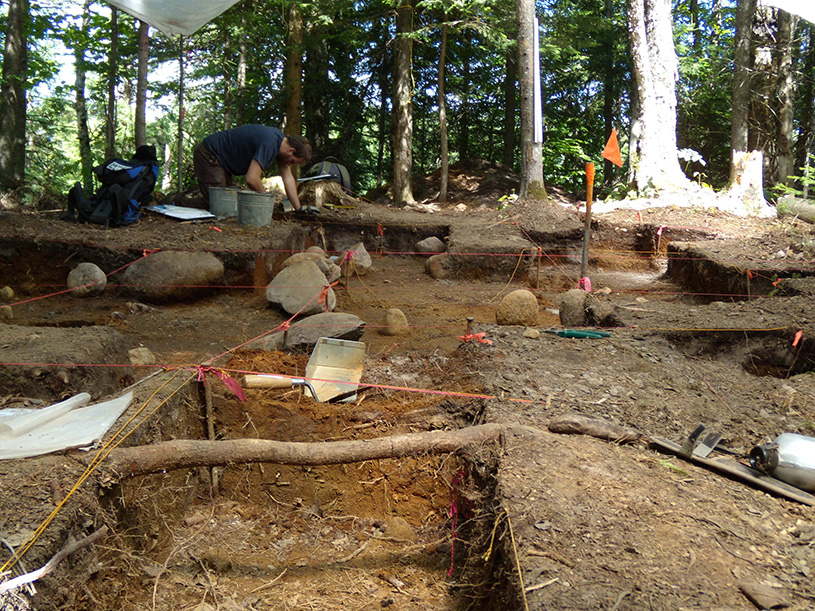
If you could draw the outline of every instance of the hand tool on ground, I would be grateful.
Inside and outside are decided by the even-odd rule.
[[[316,396],[314,389],[310,383],[303,378],[298,378],[267,374],[246,374],[243,379],[243,386],[246,388],[273,388],[277,389],[290,388],[297,386],[304,386],[310,390],[312,397]]]
[[[704,458],[708,457],[716,447],[722,436],[720,434],[712,432],[705,433],[706,429],[704,425],[700,425],[683,441],[681,455],[686,458],[693,456]]]
[[[611,337],[611,334],[607,332],[590,330],[564,329],[544,329],[543,332],[558,335],[559,337],[570,338],[581,338],[598,339]]]

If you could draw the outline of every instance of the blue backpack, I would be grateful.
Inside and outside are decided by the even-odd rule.
[[[68,214],[65,219],[114,226],[130,225],[141,217],[140,205],[150,200],[159,174],[159,169],[154,146],[141,146],[131,160],[111,159],[93,168],[93,173],[102,185],[96,194],[89,198],[85,194],[81,184],[77,182],[68,193]]]

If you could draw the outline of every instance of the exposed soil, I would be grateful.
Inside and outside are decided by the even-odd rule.
[[[577,284],[583,226],[577,206],[515,205],[498,211],[497,199],[511,183],[484,186],[486,178],[473,170],[455,179],[462,189],[441,211],[424,213],[363,202],[352,209],[325,210],[316,221],[278,217],[272,228],[244,228],[233,221],[187,225],[150,215],[134,226],[109,230],[58,221],[55,214],[0,213],[2,283],[14,288],[13,318],[0,328],[2,406],[28,406],[86,390],[89,370],[100,372],[93,396],[105,396],[155,370],[126,362],[127,348],[148,347],[162,366],[193,366],[213,358],[236,378],[249,371],[304,376],[308,354],[231,349],[278,326],[285,315],[267,306],[263,291],[270,269],[290,252],[320,242],[335,253],[362,239],[374,258],[373,270],[337,286],[337,310],[356,314],[367,322],[364,388],[351,403],[317,403],[299,390],[248,390],[245,404],[212,377],[213,427],[217,439],[257,438],[304,442],[354,440],[488,423],[508,426],[501,442],[449,455],[389,459],[334,466],[237,465],[141,477],[105,488],[86,481],[24,559],[29,570],[46,562],[67,540],[107,523],[112,531],[102,543],[77,552],[41,581],[30,605],[39,609],[746,609],[763,608],[744,593],[763,586],[792,609],[812,609],[815,525],[812,507],[764,492],[648,446],[646,439],[627,445],[547,431],[552,417],[577,412],[679,442],[700,423],[723,435],[722,444],[740,454],[784,431],[815,435],[815,320],[805,279],[814,273],[812,226],[793,221],[746,219],[698,206],[614,211],[594,218],[589,269],[594,291],[591,299],[614,313],[617,325],[606,339],[570,339],[539,332],[557,326],[562,294]],[[87,259],[111,273],[154,247],[211,250],[226,261],[226,285],[191,303],[138,304],[112,273],[104,294],[82,300],[65,294],[30,300],[62,290],[71,265]],[[69,454],[0,463],[1,537],[18,548],[56,506],[82,471]],[[198,388],[188,383],[186,392],[139,428],[128,444],[207,435]],[[460,271],[444,280],[432,280],[411,245],[428,234],[484,249],[459,251]],[[666,272],[669,248],[677,266],[688,247],[733,273],[707,276],[705,291],[675,283]],[[533,291],[540,305],[537,324],[530,328],[495,325],[495,308],[503,295],[519,287]],[[394,306],[404,310],[412,329],[408,336],[382,335],[384,312]],[[462,341],[468,315],[493,344]],[[94,329],[110,343],[87,357]],[[137,393],[144,399],[169,372],[147,380]],[[747,269],[773,278],[753,279],[748,293],[741,290]],[[74,367],[88,357],[118,368]],[[183,369],[167,389],[193,374]],[[466,184],[483,185],[467,199]]]

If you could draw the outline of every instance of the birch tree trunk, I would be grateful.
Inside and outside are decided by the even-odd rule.
[[[535,4],[533,0],[516,0],[516,11],[518,22],[518,69],[520,89],[520,118],[521,178],[519,190],[519,199],[537,199],[548,200],[542,178],[542,167],[541,146],[534,143],[534,60],[533,53]]]
[[[393,198],[396,203],[414,203],[411,178],[413,158],[412,153],[413,123],[411,69],[412,53],[413,9],[410,0],[406,0],[396,11],[396,35],[394,47],[393,110]]]
[[[88,39],[90,0],[85,0],[82,7],[79,36],[74,49],[75,69],[75,107],[77,122],[77,135],[79,146],[82,185],[85,193],[89,194],[93,192],[92,168],[93,164],[90,142],[87,107],[85,95],[86,85],[86,68],[85,55]]]
[[[224,30],[224,56],[223,72],[224,96],[223,129],[226,130],[233,128],[233,120],[235,112],[234,107],[234,102],[233,55],[233,42],[231,28],[227,25]]]
[[[117,123],[116,100],[117,71],[119,51],[118,28],[118,11],[115,7],[111,7],[110,26],[111,30],[110,37],[110,44],[108,56],[108,71],[107,88],[108,92],[107,109],[105,120],[105,159],[116,157],[116,137]]]
[[[778,74],[776,98],[778,102],[776,172],[774,183],[787,185],[791,183],[790,176],[795,172],[794,163],[794,141],[793,126],[795,114],[795,91],[796,85],[794,75],[792,46],[798,19],[785,11],[779,11],[778,20],[777,55]]]
[[[0,186],[7,188],[15,188],[23,182],[25,177],[26,109],[27,51],[27,39],[25,28],[29,10],[29,0],[9,0],[8,5],[7,21],[2,69],[2,82],[0,86]]]
[[[236,108],[235,119],[236,125],[242,125],[245,119],[246,105],[247,63],[247,26],[246,15],[242,11],[241,16],[241,28],[239,36],[238,49],[236,95]]]
[[[675,84],[678,77],[678,62],[673,41],[670,0],[628,0],[629,35],[631,41],[635,81],[639,99],[639,116],[634,119],[639,121],[641,129],[633,154],[634,162],[630,168],[630,182],[639,191],[687,188],[689,181],[682,172],[678,162],[676,130],[676,97]]]
[[[137,148],[147,144],[146,127],[146,114],[149,44],[149,26],[146,22],[140,21],[139,23],[137,49],[137,78],[136,97],[135,120],[134,130],[135,134],[135,147]]]
[[[440,48],[438,75],[438,94],[439,116],[440,142],[440,190],[438,198],[439,202],[443,203],[447,201],[449,165],[448,137],[445,92],[445,69],[448,29],[446,23],[442,26],[442,34]],[[446,20],[446,15],[442,14],[442,21]]]

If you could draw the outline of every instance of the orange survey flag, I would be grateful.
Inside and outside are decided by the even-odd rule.
[[[616,129],[612,128],[612,131],[605,147],[602,153],[602,157],[610,161],[619,167],[623,165],[617,137]]]

